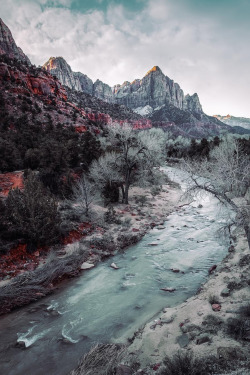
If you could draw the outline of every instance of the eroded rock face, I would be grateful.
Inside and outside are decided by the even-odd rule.
[[[43,66],[46,70],[59,79],[62,84],[67,86],[75,90],[79,91],[83,90],[80,83],[79,76],[74,77],[76,73],[72,72],[71,68],[67,63],[62,57],[51,57]]]
[[[61,83],[75,90],[90,94],[109,103],[114,103],[121,104],[133,109],[140,107],[150,106],[154,109],[166,105],[170,104],[180,109],[191,110],[198,113],[203,112],[199,100],[198,95],[188,96],[184,99],[184,94],[180,86],[164,74],[158,66],[154,66],[142,79],[137,79],[132,82],[125,81],[122,85],[118,84],[112,88],[98,79],[95,83],[85,75],[79,72],[75,73],[62,57],[52,57],[44,64],[44,68],[59,79]]]
[[[23,87],[23,89],[28,89],[33,93],[37,95],[42,95],[49,96],[51,95],[64,100],[67,100],[67,94],[65,90],[62,86],[60,82],[56,80],[51,76],[45,74],[42,70],[38,75],[34,76],[27,70],[21,71],[12,66],[2,62],[0,65],[0,81],[5,80],[9,81],[11,80],[15,82]]]
[[[143,107],[149,104],[153,109],[164,105],[170,103],[174,105],[179,108],[182,108],[183,106],[184,95],[182,90],[179,85],[169,78],[163,74],[161,70],[158,66],[154,66],[141,80],[136,80],[131,83],[125,81],[124,84],[115,86],[113,91],[115,96],[116,102],[119,104],[123,104],[129,107],[134,108]]]
[[[20,47],[17,47],[11,32],[9,29],[2,20],[0,17],[0,54],[5,54],[12,58],[15,58],[24,62],[31,64],[29,58],[25,55]]]
[[[109,103],[111,103],[115,101],[114,95],[113,95],[111,87],[108,85],[99,80],[98,80],[94,83],[93,88],[93,90],[92,95],[96,96],[96,97],[105,101]]]
[[[183,104],[183,109],[188,111],[192,113],[201,114],[203,113],[202,107],[200,103],[199,98],[197,94],[198,93],[196,93],[191,96],[189,94],[185,96]]]

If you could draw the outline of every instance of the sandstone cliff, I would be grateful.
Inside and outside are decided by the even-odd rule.
[[[43,68],[59,79],[62,84],[74,90],[93,95],[100,99],[104,100],[107,102],[113,102],[113,94],[111,88],[106,84],[98,80],[94,83],[88,76],[80,72],[73,72],[71,68],[67,63],[64,58],[60,57],[51,57],[43,66]]]

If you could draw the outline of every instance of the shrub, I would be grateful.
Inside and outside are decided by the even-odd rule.
[[[205,331],[211,333],[216,333],[222,324],[223,322],[223,320],[219,317],[215,315],[209,314],[204,319],[202,323],[205,327]]]
[[[144,206],[145,202],[146,204],[147,198],[145,195],[138,195],[135,199],[136,203],[140,205],[140,206]]]
[[[240,308],[239,312],[241,316],[248,318],[250,318],[250,303],[249,303],[245,305]]]
[[[179,351],[171,358],[167,356],[164,360],[164,368],[160,373],[160,375],[203,375],[206,373],[210,373],[208,372],[204,372],[206,371],[206,367],[205,362],[203,359],[199,359],[194,357],[192,352],[184,352],[184,353]]]
[[[29,251],[33,251],[37,246],[41,246],[53,244],[59,238],[59,232],[60,218],[57,209],[57,204],[55,200],[43,186],[42,184],[35,175],[30,173],[24,183],[24,190],[22,191],[18,189],[11,190],[6,201],[6,220],[8,221],[10,230],[15,234],[20,236],[27,241],[28,249]]]
[[[113,223],[117,224],[121,224],[121,220],[117,217],[117,214],[114,208],[112,207],[114,206],[109,206],[107,211],[105,212],[104,217],[104,221],[109,224],[113,224]]]
[[[219,298],[218,296],[214,295],[210,295],[209,298],[209,302],[211,305],[215,304],[219,304],[220,303]]]
[[[227,333],[231,336],[235,338],[236,340],[240,340],[244,338],[244,337],[250,329],[250,320],[243,318],[229,318],[227,321]]]
[[[153,186],[150,190],[150,192],[152,195],[154,197],[159,194],[160,194],[160,193],[162,189],[162,187],[160,186]]]
[[[131,218],[125,218],[121,223],[122,226],[126,228],[129,228],[131,225]]]

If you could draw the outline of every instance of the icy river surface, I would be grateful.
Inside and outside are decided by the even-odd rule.
[[[84,272],[82,276],[72,280],[64,287],[54,294],[28,306],[20,309],[0,318],[0,374],[17,375],[64,375],[77,365],[79,358],[96,342],[124,341],[127,337],[131,337],[137,329],[155,316],[162,308],[179,304],[195,293],[201,284],[205,282],[208,276],[208,268],[217,263],[225,256],[228,246],[227,240],[216,232],[222,226],[224,213],[219,207],[216,199],[207,195],[200,198],[170,215],[164,225],[165,229],[154,228],[138,243],[95,267],[94,269]],[[183,173],[173,168],[164,168],[168,175],[185,189]],[[177,289],[174,293],[161,291],[165,286]],[[25,342],[26,348],[22,349],[15,346],[17,341]],[[117,271],[109,267],[113,261],[120,267]],[[172,273],[171,268],[180,269],[180,273]],[[152,247],[150,243],[158,243]]]

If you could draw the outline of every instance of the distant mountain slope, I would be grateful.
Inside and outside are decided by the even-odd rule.
[[[62,57],[49,59],[43,68],[38,68],[31,64],[28,58],[16,44],[8,27],[0,19],[0,76],[2,111],[2,119],[7,127],[12,125],[13,121],[17,122],[24,114],[29,121],[38,121],[43,125],[49,123],[75,127],[77,131],[84,131],[91,126],[94,130],[103,125],[109,124],[115,121],[120,123],[129,122],[137,129],[145,129],[154,126],[160,127],[177,135],[198,138],[219,135],[226,132],[234,132],[243,134],[249,130],[238,127],[233,128],[221,122],[217,118],[208,116],[203,111],[197,94],[184,96],[183,92],[179,85],[163,74],[159,67],[155,66],[140,80],[136,80],[131,83],[125,82],[112,88],[99,80],[93,83],[87,76],[79,72],[75,73]]]
[[[154,109],[161,106],[171,104],[180,109],[202,113],[202,108],[197,94],[184,96],[183,91],[180,86],[168,77],[164,75],[160,68],[157,65],[150,69],[142,79],[137,79],[132,82],[125,81],[122,85],[118,84],[112,88],[108,85],[99,80],[93,83],[91,79],[84,74],[79,72],[73,72],[68,63],[61,57],[51,57],[43,66],[46,70],[59,79],[61,83],[75,90],[90,94],[110,103],[122,104],[135,110],[140,107],[143,107],[148,105]]]
[[[214,115],[214,117],[215,117],[224,123],[234,127],[241,127],[250,130],[250,118],[238,117],[233,116],[229,115],[225,116],[218,115]]]
[[[220,135],[226,132],[230,132],[243,134],[247,131],[241,128],[233,128],[220,121],[215,117],[206,115],[203,111],[197,94],[189,95],[184,96],[183,91],[180,86],[164,74],[158,66],[154,66],[142,79],[137,79],[132,82],[125,81],[122,85],[118,84],[112,88],[98,79],[94,84],[91,79],[84,74],[77,72],[73,72],[71,68],[62,57],[51,57],[43,66],[47,71],[56,76],[65,86],[77,91],[70,91],[70,96],[75,103],[80,103],[85,107],[110,114],[117,120],[126,121],[137,120],[141,121],[143,117],[150,120],[153,126],[159,126],[176,134],[191,137],[206,137]],[[109,103],[111,107],[105,108],[104,102]],[[117,112],[117,104],[122,105]],[[98,102],[95,98],[101,99],[103,102]]]

